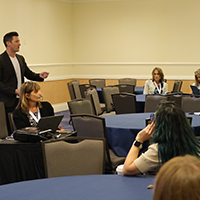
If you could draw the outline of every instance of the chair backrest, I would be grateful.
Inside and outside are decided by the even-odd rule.
[[[89,114],[94,114],[94,112],[92,106],[91,101],[87,99],[83,99],[84,98],[80,99],[75,99],[71,101],[68,102],[68,106],[69,108],[70,114],[84,114],[82,113]]]
[[[46,177],[50,178],[51,177],[57,177],[66,176],[79,175],[104,174],[104,166],[105,144],[105,139],[89,138],[70,137],[64,140],[60,140],[49,142],[43,142],[43,149],[44,161]],[[73,143],[69,143],[72,139]],[[74,143],[75,140],[78,143]]]
[[[170,94],[166,95],[167,97],[167,101],[172,101],[176,104],[181,108],[182,100],[182,95],[174,94]]]
[[[7,125],[6,120],[6,116],[4,102],[0,102],[0,114],[1,112],[0,117],[0,130],[1,128],[0,133],[0,139],[6,138],[8,135]]]
[[[120,84],[118,85],[114,85],[114,87],[118,87],[119,88],[119,92],[122,93],[122,92],[134,94],[135,86],[133,85],[124,84]]]
[[[81,93],[79,88],[80,82],[79,81],[76,81],[72,82],[74,89],[76,99],[81,98],[82,98]]]
[[[96,90],[96,86],[95,85],[85,84],[81,84],[80,86],[79,84],[79,88],[81,93],[82,98],[85,98],[85,91],[86,91],[90,88],[95,88]]]
[[[132,113],[136,113],[136,96],[134,94],[126,93],[121,93],[117,94],[112,94],[112,98],[116,114],[123,114]]]
[[[123,163],[125,159],[124,157],[119,157],[114,154],[111,149],[109,149],[107,141],[107,135],[105,123],[105,119],[104,118],[92,115],[80,114],[82,115],[71,115],[72,123],[74,130],[78,131],[77,132],[77,136],[87,137],[102,138],[102,137],[106,139],[105,152],[105,159],[106,163],[105,167],[107,171],[112,172],[113,172],[118,165]]]
[[[144,112],[155,112],[159,103],[161,102],[159,101],[165,101],[167,100],[167,96],[151,95],[146,95],[145,105]]]
[[[106,87],[102,88],[103,95],[105,103],[106,108],[106,112],[110,112],[114,110],[112,96],[110,95],[114,94],[119,93],[119,88],[117,87]]]
[[[180,80],[175,80],[174,83],[172,92],[180,92],[181,91],[182,83],[184,81]]]
[[[72,123],[74,130],[77,131],[77,136],[83,137],[106,138],[107,138],[105,126],[105,119],[97,116],[85,114],[76,115],[72,114],[74,115],[71,115]]]
[[[68,88],[71,100],[76,99],[74,90],[73,86],[71,82],[67,83]]]
[[[182,106],[181,106],[183,111],[186,112],[193,112],[191,113],[196,112],[200,112],[200,98],[197,98],[189,96],[183,96],[182,99]]]
[[[120,85],[121,84],[125,84],[132,85],[136,86],[136,83],[137,79],[133,78],[121,78],[123,79],[118,79]]]
[[[91,85],[95,85],[98,89],[99,88],[105,87],[105,79],[90,79],[89,82]]]
[[[100,104],[98,94],[95,88],[90,88],[86,91],[85,92],[85,98],[90,100],[92,104],[94,111],[95,114],[98,115],[102,114],[102,110]]]
[[[67,82],[69,93],[72,101],[74,99],[82,98],[81,93],[79,88],[80,82],[77,80],[73,80],[75,81],[72,81],[68,83]]]
[[[11,131],[12,133],[17,130],[17,129],[14,122],[13,117],[13,113],[8,113],[8,117],[11,129]]]
[[[72,123],[74,130],[78,131],[77,132],[77,136],[82,137],[100,138],[104,138],[106,139],[105,152],[106,153],[105,157],[108,168],[111,168],[112,166],[109,150],[107,142],[107,135],[105,123],[105,119],[101,117],[89,115],[85,115],[81,114],[83,115],[71,115]]]

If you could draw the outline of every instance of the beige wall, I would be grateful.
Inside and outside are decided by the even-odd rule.
[[[0,35],[3,36],[6,32],[14,30],[20,32],[21,46],[20,53],[25,56],[27,62],[31,69],[36,72],[49,71],[50,75],[47,81],[43,83],[47,99],[54,104],[61,103],[69,99],[68,93],[65,93],[64,88],[69,80],[76,79],[87,80],[91,78],[105,78],[114,82],[119,78],[128,77],[134,77],[142,80],[137,83],[143,84],[144,80],[150,78],[152,69],[156,66],[160,66],[163,70],[165,74],[165,78],[171,81],[175,79],[185,79],[183,87],[185,92],[189,91],[189,84],[193,83],[194,75],[194,71],[200,67],[200,44],[199,40],[200,30],[200,0],[147,0],[111,1],[107,2],[94,0],[94,2],[71,3],[67,0],[0,0],[1,11],[0,14]],[[4,51],[3,42],[0,46],[0,52]],[[63,93],[59,90],[63,88]]]
[[[131,0],[133,1],[103,2],[75,4],[73,6],[73,32],[74,39],[73,47],[74,61],[81,62],[199,62],[199,53],[200,47],[199,42],[200,29],[198,15],[199,17],[200,1],[198,0],[141,0]]]
[[[199,16],[200,0],[144,0],[140,1],[136,0],[130,1],[118,1],[87,3],[78,3],[73,5],[73,36],[74,40],[73,45],[73,60],[77,63],[74,74],[82,78],[96,76],[110,78],[116,78],[124,76],[129,76],[139,78],[149,78],[151,71],[154,66],[160,66],[164,71],[167,79],[193,79],[194,72],[200,65],[200,44],[199,42],[200,28]]]
[[[4,34],[10,31],[15,31],[19,32],[20,36],[21,44],[20,54],[24,55],[26,59],[27,63],[33,71],[39,72],[46,70],[50,72],[50,79],[58,79],[64,76],[65,78],[72,74],[72,36],[72,4],[67,3],[62,1],[50,0],[0,0],[0,5],[1,9],[0,16],[0,33],[1,39]],[[4,51],[5,48],[2,41],[0,47],[0,52]]]

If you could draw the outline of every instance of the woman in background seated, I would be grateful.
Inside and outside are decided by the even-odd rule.
[[[180,156],[172,159],[163,165],[160,170],[156,176],[155,183],[154,196],[153,200],[170,200],[174,199],[179,200],[199,200],[200,198],[200,160],[193,156],[188,155],[184,156]]]
[[[35,82],[26,82],[21,85],[20,93],[19,102],[14,112],[13,113],[13,119],[15,123],[16,128],[19,129],[27,127],[36,127],[38,122],[39,121],[41,117],[52,116],[54,115],[54,110],[50,103],[46,102],[40,102],[41,100],[42,94],[40,90],[40,86]]]
[[[191,85],[198,87],[199,90],[200,88],[200,70],[199,68],[196,72],[195,70],[195,82]]]
[[[178,156],[182,156],[188,154],[193,155],[199,157],[200,151],[200,143],[195,137],[193,129],[190,124],[184,113],[179,106],[171,102],[166,101],[160,104],[157,109],[155,114],[155,118],[153,122],[137,134],[135,141],[132,146],[126,158],[123,169],[123,175],[132,175],[140,173],[145,173],[150,172],[157,173],[160,167],[166,162],[172,158]],[[146,152],[142,154],[138,157],[139,152],[144,141],[149,140],[152,135],[153,144],[151,144]]]
[[[168,91],[168,84],[164,82],[164,76],[163,72],[161,68],[159,68],[157,67],[153,69],[152,74],[152,79],[146,81],[144,88],[143,94],[166,94]]]

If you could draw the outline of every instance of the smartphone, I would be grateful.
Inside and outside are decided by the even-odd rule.
[[[154,122],[155,118],[154,114],[150,114],[150,118],[146,118],[146,126],[149,124],[151,124],[153,120]]]
[[[152,123],[155,119],[155,118],[154,114],[150,114],[150,119]]]

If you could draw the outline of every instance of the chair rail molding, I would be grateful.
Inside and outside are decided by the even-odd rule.
[[[49,74],[51,75],[44,81],[52,81],[70,79],[79,79],[77,78],[84,79],[98,78],[113,79],[117,79],[126,77],[140,79],[149,79],[151,75],[146,73],[142,75],[138,74],[116,74],[115,75],[108,73],[110,74],[95,74],[97,73],[92,74],[88,74],[86,73],[82,74],[77,73],[73,73],[73,68],[77,67],[92,66],[93,68],[101,66],[120,66],[124,67],[149,66],[158,66],[165,67],[163,66],[178,67],[182,67],[180,66],[187,67],[192,67],[190,75],[165,75],[165,78],[169,80],[179,80],[177,79],[184,80],[194,80],[194,78],[192,70],[196,69],[196,68],[200,67],[200,62],[69,62],[65,63],[52,63],[32,64],[27,65],[32,68],[37,67],[47,67],[45,68],[52,67],[68,67],[72,69],[71,73],[64,75],[58,75],[54,76],[53,74]]]
[[[89,65],[174,65],[190,65],[188,66],[199,65],[200,67],[200,62],[69,62],[67,63],[51,63],[33,64],[29,64],[27,65],[31,67],[48,66],[72,66]]]

